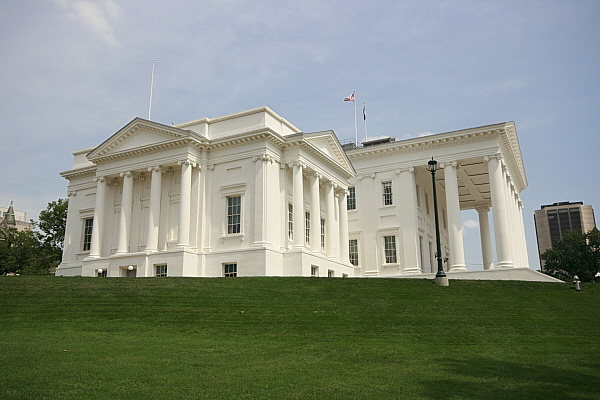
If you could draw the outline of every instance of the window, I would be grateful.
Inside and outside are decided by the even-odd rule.
[[[334,270],[329,269],[328,272],[328,276],[329,278],[334,277],[335,277],[335,273]]]
[[[312,265],[314,266],[311,266],[311,277],[317,277],[319,276],[318,271],[319,268],[320,267]]]
[[[310,242],[310,212],[306,211],[305,214],[305,240],[306,244],[309,244]]]
[[[393,264],[397,263],[396,246],[395,236],[384,236],[384,245],[385,263],[388,264]]]
[[[420,192],[420,188],[419,184],[416,184],[416,193],[417,207],[421,208]]]
[[[90,251],[91,245],[92,236],[93,224],[93,218],[89,218],[84,220],[84,228],[83,247],[83,251]]]
[[[164,277],[168,276],[167,273],[167,264],[161,264],[155,266],[155,276],[160,277]]]
[[[425,207],[427,215],[430,215],[429,198],[428,193],[425,193],[424,197],[425,201]]]
[[[288,238],[289,240],[293,240],[293,206],[292,204],[288,204]]]
[[[356,239],[352,239],[350,240],[349,241],[349,259],[351,264],[357,266],[359,261],[358,260],[358,240]]]
[[[107,277],[107,270],[101,269],[100,268],[97,272],[97,276],[100,277]]]
[[[342,278],[348,278],[348,274],[344,273],[342,273]]]
[[[224,277],[237,277],[237,263],[225,263],[227,264],[223,264],[224,273]]]
[[[422,272],[424,269],[424,261],[423,242],[423,237],[421,236],[419,236],[419,259],[420,265],[419,265]]]
[[[325,219],[321,218],[320,222],[321,238],[321,249],[324,250],[325,248]]]
[[[392,193],[392,182],[390,181],[385,181],[387,182],[382,182],[383,203],[385,205],[391,205],[393,204]]]
[[[446,210],[444,209],[442,209],[442,216],[444,229],[448,229],[447,220]]]
[[[227,197],[227,234],[236,234],[241,232],[241,195],[235,196]]]
[[[350,187],[348,188],[349,192],[347,199],[347,210],[355,210],[356,208],[356,194],[355,187]]]

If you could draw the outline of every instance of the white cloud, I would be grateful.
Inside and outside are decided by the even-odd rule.
[[[121,8],[116,4],[114,0],[103,0],[99,1],[87,0],[56,0],[58,4],[62,6],[66,11],[69,18],[82,24],[90,28],[103,40],[109,44],[115,46],[120,44],[113,32],[113,23],[122,16]]]
[[[473,219],[469,219],[463,222],[463,227],[467,228],[468,229],[472,229],[479,228],[479,222]]]

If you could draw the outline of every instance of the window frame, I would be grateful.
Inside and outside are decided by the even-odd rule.
[[[168,275],[168,264],[164,263],[166,264],[156,264],[154,265],[155,269],[155,277],[167,277]],[[161,270],[163,266],[164,267],[164,271],[160,271],[159,273],[159,267]]]
[[[359,265],[359,260],[358,243],[358,239],[349,239],[349,261],[352,265],[357,266]],[[353,251],[353,247],[354,249],[356,251]]]
[[[397,264],[398,262],[396,235],[383,235],[383,245],[384,253],[383,251],[384,259],[384,264]],[[394,245],[392,246],[389,245]]]
[[[226,195],[226,235],[238,235],[242,234],[242,212],[243,196],[240,194]],[[234,199],[239,199],[239,204],[230,204],[230,200]],[[231,222],[231,219],[237,217],[237,222]],[[229,213],[233,209],[239,212],[237,213]],[[236,229],[237,226],[237,231],[235,231]]]
[[[83,252],[87,252],[91,251],[92,234],[93,232],[94,219],[93,217],[91,218],[84,218],[83,221],[83,229],[82,246],[82,250]],[[90,223],[88,227],[88,222]],[[89,232],[88,234],[88,229],[89,227]],[[89,241],[87,240],[89,237]]]
[[[223,273],[223,277],[237,277],[238,275],[238,270],[237,266],[238,266],[237,262],[230,262],[228,263],[223,263],[222,268]],[[228,271],[228,267],[232,269]]]
[[[310,211],[305,211],[305,244],[310,244]]]
[[[287,218],[288,218],[287,222],[288,230],[288,239],[289,241],[293,241],[294,237],[294,229],[293,223],[294,225],[293,216],[294,211],[293,208],[293,204],[289,202],[288,201],[287,214]]]
[[[320,227],[321,233],[320,231],[321,243],[321,250],[323,251],[325,250],[326,240],[326,222],[325,218],[320,218]]]
[[[348,186],[347,206],[347,211],[352,211],[357,209],[356,198],[356,189],[354,186],[350,186],[349,188]]]
[[[382,199],[382,205],[385,206],[392,206],[394,205],[393,200],[393,181],[391,180],[384,180],[386,181],[381,181]]]

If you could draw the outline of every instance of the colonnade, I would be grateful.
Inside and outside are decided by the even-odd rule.
[[[347,206],[347,191],[324,177],[316,171],[310,171],[309,176],[310,200],[310,213],[309,226],[311,234],[309,248],[312,253],[321,252],[321,224],[320,187],[322,182],[324,187],[325,205],[325,254],[330,258],[336,258],[345,263],[349,263],[349,250]],[[305,241],[304,189],[303,173],[308,167],[299,161],[289,164],[292,168],[292,175],[293,237],[293,248],[302,248],[308,245]]]
[[[528,263],[522,211],[523,205],[518,191],[500,154],[484,157],[489,175],[492,212],[494,224],[494,234],[498,268],[528,267]],[[450,254],[449,271],[466,271],[460,212],[457,174],[456,170],[459,166],[459,162],[452,162],[443,164],[444,173]],[[476,207],[478,214],[483,264],[484,270],[494,269],[493,263],[492,246],[489,218],[489,205],[480,205]]]
[[[177,246],[183,248],[188,247],[190,243],[191,199],[192,181],[192,169],[200,166],[188,158],[177,163],[181,168],[180,208],[179,213],[178,238]],[[116,254],[126,254],[130,252],[133,205],[133,184],[135,175],[134,171],[127,171],[119,174],[123,181],[123,188],[121,202],[121,210],[118,225],[118,244]],[[159,225],[161,209],[161,191],[163,168],[159,165],[146,168],[152,174],[151,179],[150,195],[148,215],[146,252],[158,252]],[[94,212],[89,258],[100,258],[104,233],[106,195],[107,185],[110,180],[108,176],[100,176],[95,178],[96,184],[96,201]]]

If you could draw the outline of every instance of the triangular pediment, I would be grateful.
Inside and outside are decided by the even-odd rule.
[[[89,160],[93,160],[120,154],[125,154],[140,149],[146,149],[179,141],[190,137],[190,132],[177,128],[138,118],[137,117],[93,150],[87,157]]]
[[[322,132],[310,133],[304,135],[305,140],[324,154],[339,164],[345,169],[349,171],[354,171],[353,167],[342,148],[333,131],[326,131]]]

